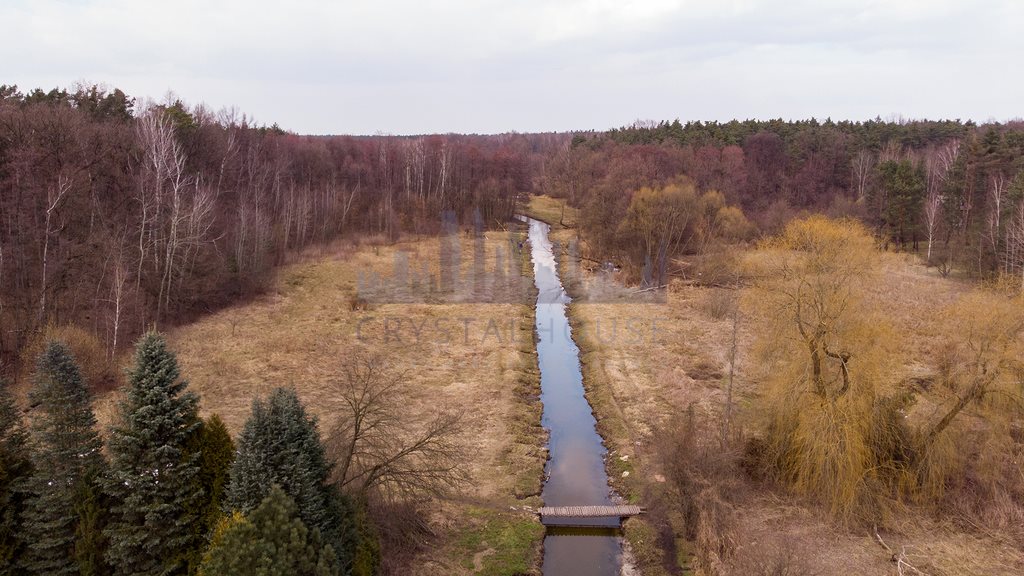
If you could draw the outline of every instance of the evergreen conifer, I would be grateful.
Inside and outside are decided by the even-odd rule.
[[[350,547],[342,540],[348,540],[343,533],[352,532],[343,528],[342,503],[334,488],[327,485],[330,472],[315,418],[307,415],[294,390],[279,388],[272,392],[266,401],[256,399],[249,417],[238,440],[238,452],[232,467],[226,497],[226,508],[247,513],[255,509],[269,494],[272,486],[277,485],[295,501],[300,517],[307,526],[320,532],[328,543],[340,550]]]
[[[28,547],[22,566],[32,574],[101,574],[107,571],[97,550],[102,550],[102,508],[98,505],[99,483],[104,467],[101,443],[86,386],[67,346],[57,342],[49,342],[38,361],[34,382],[29,398],[37,413],[32,419],[31,429],[33,473],[28,482],[29,500],[23,510],[23,528]]]
[[[181,379],[176,358],[159,334],[152,332],[141,337],[136,347],[135,364],[130,373],[126,397],[121,406],[120,421],[110,430],[109,445],[111,464],[109,490],[114,499],[111,522],[106,534],[111,538],[108,557],[117,574],[146,575],[185,574],[200,542],[196,525],[201,522],[203,489],[198,481],[200,453],[187,453],[187,445],[202,423],[197,416],[198,397],[187,391],[187,382]]]
[[[263,576],[334,576],[340,574],[337,559],[331,546],[324,543],[318,530],[308,528],[301,519],[295,502],[279,487],[273,486],[261,504],[246,517],[236,513],[216,535],[199,570],[202,576],[258,575]]]
[[[18,565],[18,561],[24,554],[26,543],[21,532],[21,520],[19,512],[24,507],[25,495],[23,484],[32,472],[28,448],[28,438],[15,402],[9,393],[5,382],[0,379],[0,575],[19,575],[23,573]]]

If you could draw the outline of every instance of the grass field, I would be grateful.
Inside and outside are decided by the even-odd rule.
[[[202,414],[218,413],[234,435],[242,428],[253,399],[279,386],[294,387],[328,433],[340,404],[331,384],[339,379],[347,358],[357,353],[380,354],[392,370],[405,372],[412,400],[402,417],[413,422],[425,420],[443,408],[463,414],[467,424],[459,442],[470,457],[465,463],[470,480],[455,498],[434,502],[431,526],[437,536],[402,574],[515,574],[531,572],[539,566],[539,545],[543,530],[536,518],[522,507],[538,504],[544,463],[544,434],[540,425],[539,380],[532,338],[534,294],[529,264],[528,247],[515,252],[520,236],[497,232],[487,234],[482,257],[488,271],[496,265],[501,250],[504,270],[514,266],[516,274],[472,286],[473,294],[446,295],[437,290],[418,298],[400,290],[391,294],[369,291],[378,301],[367,301],[357,289],[360,273],[376,272],[388,278],[397,256],[438,275],[440,243],[437,238],[401,242],[392,246],[342,246],[279,270],[271,293],[252,303],[224,310],[169,334],[191,388],[201,395]],[[463,273],[479,262],[474,238],[461,237]],[[101,401],[100,420],[109,420],[115,394]]]

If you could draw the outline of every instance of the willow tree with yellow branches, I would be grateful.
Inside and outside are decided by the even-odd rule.
[[[893,360],[900,340],[885,320],[885,310],[868,298],[868,286],[879,279],[882,258],[869,232],[858,222],[814,216],[791,222],[780,236],[762,246],[752,300],[764,322],[758,352],[767,380],[758,408],[765,421],[762,461],[770,475],[801,493],[823,501],[836,516],[884,521],[887,510],[908,495],[921,500],[937,499],[954,474],[963,474],[967,467],[983,468],[985,454],[977,454],[974,462],[966,462],[963,431],[971,427],[975,441],[991,442],[996,454],[1015,451],[1007,423],[1020,414],[1021,370],[1018,359],[1024,318],[1021,299],[979,290],[968,295],[945,312],[953,321],[947,335],[947,371],[935,370],[942,384],[916,388],[898,380]],[[1005,480],[1015,472],[1004,468],[993,472]]]
[[[839,515],[849,515],[870,493],[879,473],[872,444],[879,442],[878,398],[887,392],[882,385],[888,362],[887,348],[894,336],[864,301],[864,288],[878,272],[879,257],[870,234],[857,222],[814,217],[790,223],[781,236],[765,244],[755,299],[767,322],[758,352],[769,374],[763,398],[767,430],[767,457],[775,474],[800,492],[820,497]]]
[[[946,338],[936,362],[936,376],[926,398],[922,398],[914,415],[921,421],[914,433],[914,468],[920,496],[925,500],[939,498],[950,487],[969,486],[964,498],[958,498],[958,507],[969,506],[968,513],[982,515],[988,526],[1015,524],[1020,529],[1024,520],[1024,432],[1021,425],[1024,410],[1024,295],[985,289],[967,293],[940,313],[947,319]]]

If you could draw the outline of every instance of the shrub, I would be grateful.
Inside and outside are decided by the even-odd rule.
[[[717,434],[699,421],[692,406],[684,417],[678,418],[658,435],[662,439],[659,449],[667,482],[683,525],[681,535],[695,544],[694,565],[701,574],[722,574],[725,561],[731,556],[736,545],[736,525],[733,512],[734,504],[744,493],[744,485],[737,469],[739,460],[733,445],[717,442]]]
[[[733,290],[718,288],[712,288],[706,291],[702,304],[703,311],[710,317],[715,320],[722,320],[732,315],[737,304],[737,300],[736,295]]]
[[[105,346],[94,334],[77,326],[69,325],[58,326],[48,325],[31,339],[21,353],[22,363],[21,376],[26,377],[34,370],[36,360],[43,352],[48,342],[53,341],[63,342],[70,349],[86,385],[93,394],[104,392],[117,388],[120,384],[120,376],[114,362],[108,358]]]

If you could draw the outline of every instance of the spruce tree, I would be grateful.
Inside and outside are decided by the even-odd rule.
[[[282,576],[334,576],[341,573],[332,546],[324,543],[318,530],[308,528],[301,519],[295,502],[279,487],[273,486],[268,495],[247,517],[234,516],[215,537],[200,568],[201,576],[232,576],[239,575]]]
[[[245,513],[255,509],[269,494],[272,486],[277,485],[296,502],[300,516],[307,526],[319,530],[326,540],[340,550],[350,547],[344,541],[341,503],[333,487],[327,485],[330,470],[320,438],[316,418],[307,415],[303,406],[293,390],[280,388],[275,390],[265,402],[259,399],[254,400],[251,414],[238,440],[238,452],[232,467],[226,497],[227,508]]]
[[[103,574],[106,568],[98,557],[85,551],[97,547],[102,548],[100,529],[102,510],[89,504],[84,494],[99,493],[98,482],[104,466],[101,441],[96,431],[96,421],[90,405],[88,392],[69,350],[62,343],[50,342],[39,359],[30,400],[37,411],[32,420],[32,463],[34,470],[28,482],[29,501],[23,513],[24,531],[28,547],[23,566],[32,574]]]
[[[200,425],[197,415],[197,397],[186,389],[188,384],[181,379],[175,355],[169,351],[163,337],[152,332],[143,336],[136,345],[135,364],[130,373],[126,397],[120,408],[120,422],[110,430],[109,447],[111,458],[109,490],[115,501],[107,534],[110,539],[108,558],[116,574],[182,574],[187,572],[189,560],[198,545],[195,525],[200,519],[202,488],[197,482],[199,453],[186,454],[187,444]]]
[[[31,473],[31,466],[27,444],[28,440],[17,406],[9,393],[5,382],[0,379],[0,575],[11,576],[23,573],[18,564],[25,551],[26,543],[21,532],[21,520],[19,512],[24,506],[25,496],[24,483]]]

